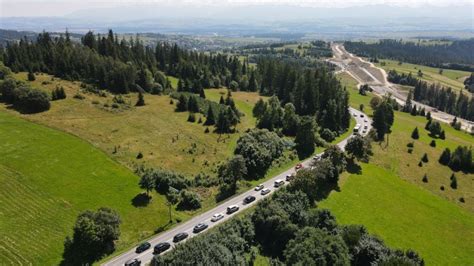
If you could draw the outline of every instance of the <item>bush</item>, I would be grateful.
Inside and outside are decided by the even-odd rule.
[[[143,158],[143,154],[140,152],[139,152],[136,157],[136,159],[142,159]]]
[[[24,85],[19,87],[14,90],[14,107],[24,112],[31,113],[35,113],[50,110],[50,105],[49,98],[46,92],[37,89],[33,89]]]
[[[182,190],[180,194],[181,200],[178,205],[178,208],[182,209],[193,210],[197,209],[201,207],[201,200],[198,194],[194,192],[186,190]]]
[[[428,183],[428,178],[426,174],[425,174],[422,179],[422,180],[424,183]]]
[[[414,147],[414,142],[411,142],[407,144],[407,147],[412,148]]]
[[[435,140],[431,140],[430,145],[432,147],[436,147],[436,141]]]

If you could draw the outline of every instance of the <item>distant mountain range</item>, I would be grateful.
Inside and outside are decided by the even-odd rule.
[[[67,28],[72,32],[85,32],[89,30],[104,32],[111,27],[117,32],[151,32],[183,34],[194,34],[243,35],[269,33],[331,34],[336,36],[381,35],[392,32],[410,32],[421,35],[440,34],[447,33],[445,37],[460,35],[472,35],[474,31],[472,12],[472,7],[468,6],[438,7],[431,6],[421,7],[399,7],[384,5],[376,5],[346,8],[319,8],[277,5],[258,5],[226,7],[208,6],[197,6],[193,7],[164,5],[135,5],[106,8],[99,8],[76,11],[66,16],[54,17],[6,17],[0,19],[0,28],[7,29],[37,31],[45,30],[50,31],[63,31]]]

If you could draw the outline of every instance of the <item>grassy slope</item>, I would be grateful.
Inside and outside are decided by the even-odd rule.
[[[159,227],[167,223],[167,212],[164,197],[155,194],[152,201],[147,208],[137,208],[132,205],[132,199],[142,191],[137,187],[138,177],[87,143],[73,136],[23,120],[2,111],[0,115],[0,178],[1,182],[0,193],[1,224],[2,232],[0,239],[0,264],[58,264],[61,258],[63,240],[72,233],[72,227],[77,213],[85,209],[95,209],[102,206],[110,207],[118,211],[122,219],[122,233],[117,249],[126,247],[153,233]],[[188,218],[186,214],[180,213],[182,219]]]
[[[373,144],[374,155],[369,165],[363,165],[362,175],[344,174],[341,183],[341,192],[335,192],[319,206],[331,209],[340,222],[364,224],[370,231],[379,235],[391,246],[402,248],[412,248],[420,252],[429,265],[471,265],[474,261],[473,251],[474,241],[474,174],[456,173],[458,180],[458,190],[449,188],[450,169],[436,162],[442,150],[447,146],[452,149],[458,145],[472,145],[473,137],[462,132],[457,131],[444,124],[447,140],[436,140],[437,148],[429,146],[431,139],[424,128],[427,119],[420,117],[414,117],[408,114],[397,112],[390,138],[389,146]],[[351,105],[357,108],[361,102],[367,107],[371,96],[360,96],[355,88],[356,82],[343,73],[340,77],[351,94]],[[420,131],[420,139],[415,141],[415,147],[412,154],[407,153],[406,144],[412,140],[410,136],[412,131],[417,126]],[[428,154],[429,162],[422,167],[416,166],[425,152]],[[430,181],[424,184],[421,180],[426,172]],[[467,200],[464,204],[457,200],[462,196]],[[445,191],[440,190],[441,185],[445,186]],[[370,115],[372,110],[366,110]]]
[[[419,69],[424,73],[422,79],[432,83],[439,83],[444,86],[453,88],[459,91],[464,88],[463,82],[465,78],[471,74],[469,72],[456,70],[447,69],[443,69],[443,75],[438,74],[440,69],[426,66],[404,63],[399,66],[397,61],[389,60],[382,60],[379,62],[385,62],[385,66],[383,66],[379,63],[375,65],[382,68],[387,71],[395,69],[398,73],[405,73],[407,74],[411,72],[416,78]]]
[[[51,77],[47,75],[37,75],[36,81],[32,82],[33,86],[46,90],[51,90],[57,85],[62,85],[66,90],[68,96],[66,100],[52,102],[52,107],[50,111],[25,117],[27,119],[68,132],[88,141],[122,163],[133,168],[136,164],[140,164],[171,169],[191,175],[198,174],[201,170],[209,174],[217,163],[230,155],[232,151],[239,134],[226,135],[220,136],[214,133],[204,134],[205,127],[200,124],[187,122],[188,112],[178,113],[174,111],[175,105],[170,105],[170,98],[166,96],[145,95],[146,106],[120,111],[103,107],[105,103],[112,104],[112,96],[102,97],[92,94],[86,94],[86,99],[82,100],[73,99],[73,95],[79,90],[79,83],[74,83],[57,79],[50,84],[43,85],[42,81],[50,81]],[[256,93],[235,92],[233,96],[238,108],[246,114],[238,128],[241,133],[246,129],[254,126],[255,121],[251,114],[252,105],[258,98]],[[209,90],[205,92],[210,99],[218,100],[223,90]],[[131,94],[124,97],[133,105],[136,101],[136,94]],[[20,73],[15,76],[21,80],[26,80],[26,73]],[[136,156],[140,151],[144,155],[143,159],[137,161]],[[196,149],[191,152],[193,143],[196,144]],[[113,152],[117,146],[117,153]]]
[[[364,224],[370,231],[382,237],[390,246],[404,249],[411,248],[418,251],[425,260],[428,265],[471,265],[474,261],[473,249],[474,245],[474,216],[467,211],[423,189],[402,180],[391,172],[380,167],[371,165],[363,165],[362,175],[354,175],[345,174],[344,181],[340,192],[333,192],[328,199],[321,203],[320,207],[330,209],[335,215],[340,223],[347,224]]]

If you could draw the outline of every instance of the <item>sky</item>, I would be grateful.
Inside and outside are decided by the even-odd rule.
[[[249,5],[259,4],[261,5],[272,4],[320,7],[345,7],[369,5],[384,4],[399,6],[418,7],[426,5],[442,6],[463,5],[470,5],[474,10],[474,0],[255,0],[251,1],[247,0],[0,0],[0,17],[64,16],[77,11],[95,8],[107,8],[121,6],[136,5],[149,5],[190,6],[201,6],[205,5],[220,6]]]

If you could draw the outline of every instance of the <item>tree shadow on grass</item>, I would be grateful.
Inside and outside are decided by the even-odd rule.
[[[149,204],[151,200],[151,196],[150,196],[145,193],[139,193],[141,194],[137,194],[131,201],[133,206],[136,207],[145,207]]]
[[[155,229],[154,233],[156,234],[166,231],[173,223],[172,221],[168,221],[167,223]]]
[[[362,174],[362,169],[360,165],[356,163],[352,160],[348,160],[348,163],[346,167],[347,172],[349,172],[351,174],[358,174],[358,175]]]

